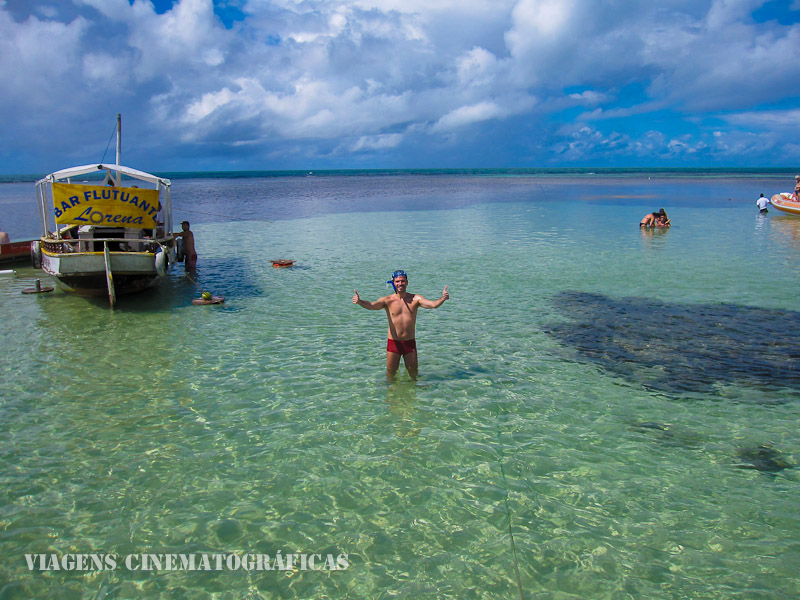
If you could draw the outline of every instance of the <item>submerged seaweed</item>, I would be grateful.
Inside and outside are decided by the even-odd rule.
[[[776,450],[770,445],[763,444],[754,448],[742,448],[738,450],[737,456],[743,462],[737,466],[740,468],[753,469],[768,473],[776,473],[784,469],[789,469],[793,466],[788,463],[781,453]]]
[[[765,309],[728,304],[680,304],[639,297],[614,298],[599,294],[570,291],[557,294],[553,305],[572,320],[545,327],[544,331],[564,344],[574,348],[580,357],[645,387],[669,393],[698,392],[714,392],[716,384],[737,383],[760,387],[766,391],[790,387],[800,390],[800,312]]]

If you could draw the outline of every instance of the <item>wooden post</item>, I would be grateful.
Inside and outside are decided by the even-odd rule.
[[[110,305],[112,309],[115,307],[116,302],[116,298],[110,262],[110,254],[107,240],[104,244],[104,253],[105,267],[109,299]]]

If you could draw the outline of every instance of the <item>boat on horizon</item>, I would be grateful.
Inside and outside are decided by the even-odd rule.
[[[107,296],[112,307],[116,304],[116,295],[143,291],[165,278],[176,259],[176,239],[172,232],[171,181],[121,164],[121,116],[117,115],[117,155],[115,164],[91,164],[63,169],[50,174],[35,182],[43,235],[32,244],[31,251],[34,265],[54,277],[65,291],[87,296]]]
[[[800,215],[800,202],[792,200],[792,194],[788,192],[784,192],[773,195],[770,201],[775,208],[781,211],[789,214]]]

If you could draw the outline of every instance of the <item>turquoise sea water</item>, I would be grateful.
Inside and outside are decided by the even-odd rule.
[[[797,507],[800,455],[800,312],[800,217],[756,214],[755,197],[789,189],[785,177],[504,177],[386,175],[357,177],[190,179],[175,181],[176,217],[190,219],[198,242],[200,284],[227,299],[223,306],[193,307],[199,292],[177,269],[167,283],[151,293],[123,298],[118,309],[63,293],[21,295],[41,273],[22,267],[17,278],[0,278],[2,373],[0,410],[0,598],[796,598],[800,593],[800,522]],[[178,570],[30,571],[25,553],[264,553],[280,551],[348,555],[349,568],[337,571],[184,571]],[[354,287],[367,300],[388,293],[384,282],[397,267],[409,271],[411,291],[436,299],[446,284],[452,299],[437,310],[420,312],[417,329],[421,377],[384,380],[386,317],[351,304]],[[675,224],[669,231],[641,232],[637,225],[643,214],[664,206]],[[9,187],[0,197],[17,215],[25,212]],[[294,269],[273,269],[270,258],[296,258]]]

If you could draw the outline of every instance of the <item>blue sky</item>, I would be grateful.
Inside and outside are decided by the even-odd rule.
[[[0,0],[0,75],[5,86],[0,98],[0,173],[40,173],[101,160],[119,112],[123,115],[123,163],[146,170],[203,170],[458,167],[676,166],[697,167],[797,166],[800,162],[800,0],[430,0]]]

